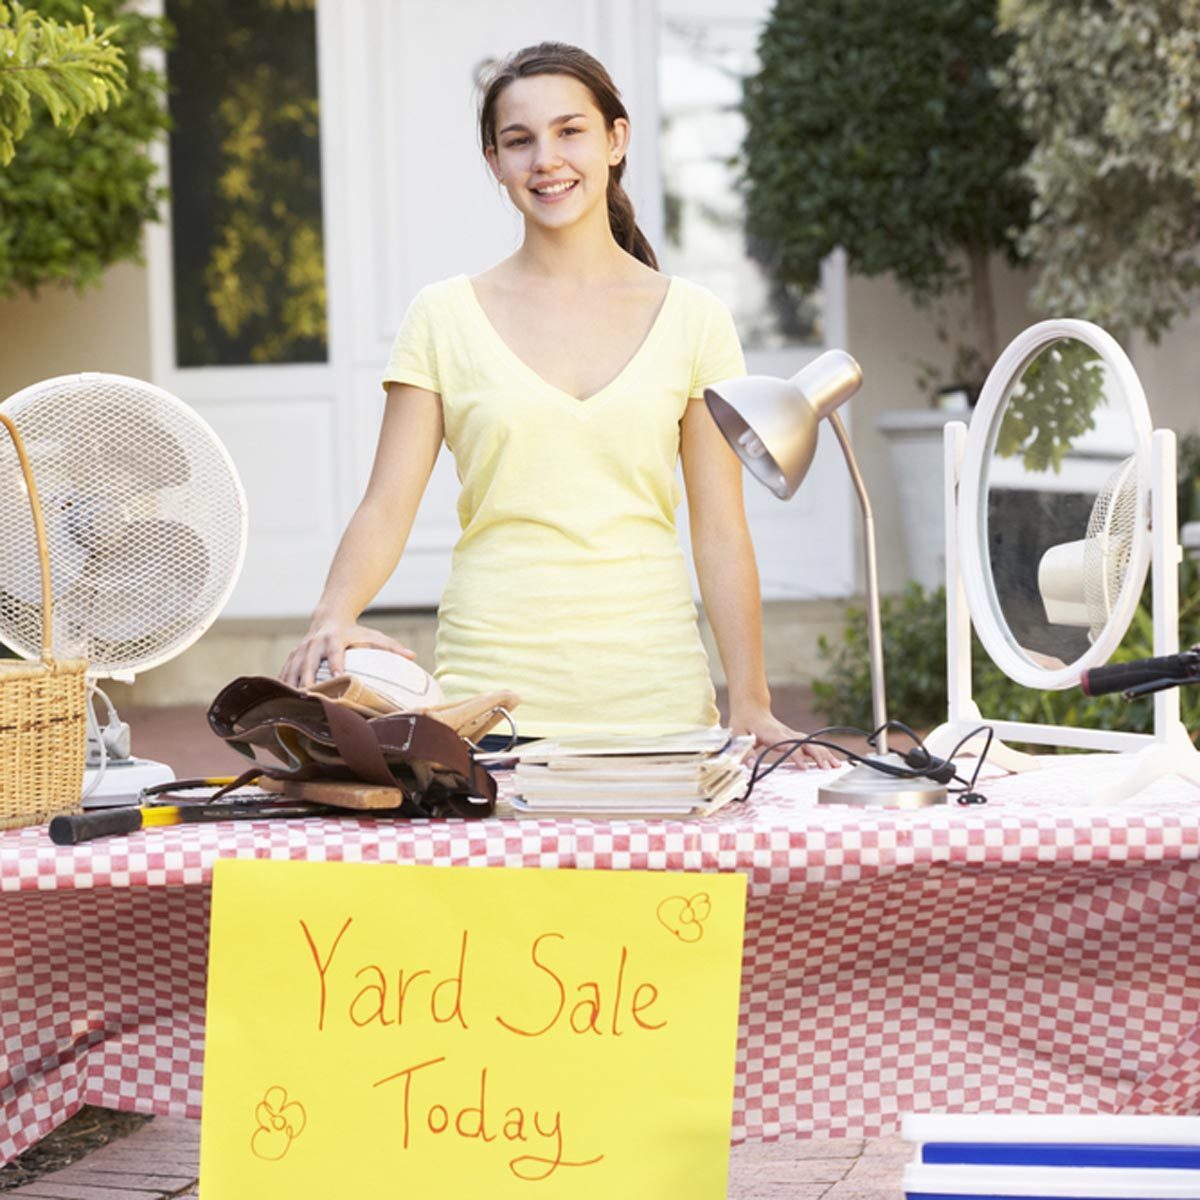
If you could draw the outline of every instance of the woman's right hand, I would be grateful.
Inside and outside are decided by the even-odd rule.
[[[290,653],[280,673],[280,678],[284,683],[297,688],[312,687],[322,659],[328,661],[330,673],[336,675],[343,673],[345,651],[350,648],[367,646],[384,649],[411,659],[415,659],[415,652],[380,631],[352,622],[326,621],[311,627],[305,637]]]

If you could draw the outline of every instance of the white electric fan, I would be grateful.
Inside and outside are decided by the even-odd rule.
[[[1084,539],[1050,547],[1043,555],[1038,568],[1038,588],[1049,624],[1085,628],[1092,643],[1101,635],[1113,614],[1131,561],[1138,508],[1137,456],[1129,456],[1106,479],[1092,507]]]
[[[54,654],[88,660],[88,765],[83,792],[86,806],[126,801],[145,787],[174,777],[169,767],[130,755],[128,731],[95,681],[108,678],[123,682],[176,656],[198,639],[221,611],[237,580],[245,553],[247,518],[244,492],[230,456],[207,423],[175,396],[146,382],[111,374],[87,373],[53,378],[23,389],[0,406],[15,423],[26,446],[40,498],[49,547],[53,593]],[[41,647],[40,573],[23,481],[13,448],[0,446],[0,640],[25,658],[37,658]],[[94,713],[97,698],[108,711],[103,729]]]

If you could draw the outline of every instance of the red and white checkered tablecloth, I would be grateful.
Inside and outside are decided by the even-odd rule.
[[[1090,807],[1089,795],[1110,764],[1067,758],[1038,771],[988,782],[989,805],[901,812],[814,805],[818,772],[777,771],[745,806],[735,804],[702,821],[489,820],[406,823],[353,819],[192,824],[58,849],[38,827],[0,835],[0,1163],[21,1152],[86,1103],[194,1118],[200,1114],[210,871],[221,856],[461,865],[744,872],[749,883],[734,1121],[734,1140],[800,1135],[873,1136],[894,1131],[899,1113],[912,1110],[1106,1111],[1200,1113],[1200,941],[1194,936],[1200,891],[1200,789],[1166,779],[1117,808]]]

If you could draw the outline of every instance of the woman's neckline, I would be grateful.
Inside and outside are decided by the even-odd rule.
[[[500,334],[488,315],[469,276],[464,274],[457,277],[469,296],[472,305],[488,335],[504,355],[525,374],[536,381],[544,388],[578,405],[591,404],[619,385],[645,355],[663,323],[665,314],[676,291],[676,276],[668,277],[668,285],[649,328],[639,345],[612,378],[597,390],[585,397],[577,397],[549,381],[518,355]]]

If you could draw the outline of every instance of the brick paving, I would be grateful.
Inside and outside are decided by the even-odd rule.
[[[156,1118],[128,1136],[97,1149],[76,1163],[2,1194],[6,1200],[18,1198],[32,1200],[165,1200],[169,1198],[195,1196],[197,1192],[200,1122],[175,1119]]]
[[[897,1139],[817,1139],[744,1144],[732,1149],[728,1200],[899,1200],[904,1162],[912,1157],[912,1147]],[[182,1200],[198,1195],[199,1122],[176,1119],[156,1118],[122,1140],[100,1148],[77,1163],[3,1194],[6,1200]]]

